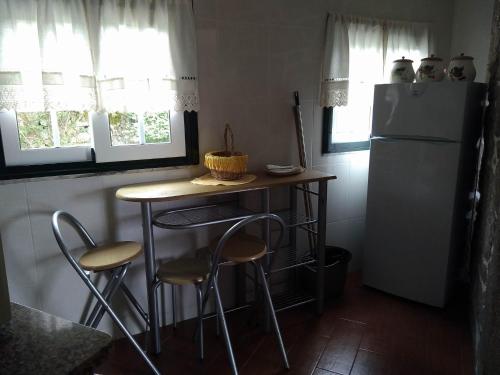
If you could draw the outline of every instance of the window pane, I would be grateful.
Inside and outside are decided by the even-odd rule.
[[[52,130],[50,116],[50,112],[17,112],[17,119],[20,145],[22,150],[26,150],[40,148],[49,148],[54,147],[52,135]]]
[[[60,134],[60,146],[66,147],[71,146],[75,146],[90,145],[90,132],[88,116],[88,112],[66,111],[57,112],[57,122]]]
[[[145,113],[144,118],[145,142],[149,144],[154,143],[171,143],[170,124],[170,112],[159,112],[157,113]]]
[[[109,114],[109,123],[111,134],[111,140],[112,146],[123,145],[139,144],[140,142],[138,130],[138,118],[137,114],[129,112],[121,113],[123,112],[115,112]]]
[[[334,107],[332,119],[332,143],[356,142],[368,140],[370,135],[371,125],[371,108],[373,101],[373,85],[356,82],[350,82],[349,89],[349,101],[347,106]]]

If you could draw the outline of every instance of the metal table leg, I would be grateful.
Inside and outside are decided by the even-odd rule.
[[[290,223],[289,232],[289,237],[290,251],[289,255],[297,262],[297,226],[295,225],[298,221],[297,210],[297,190],[295,185],[291,185],[289,188],[289,198],[290,216],[289,225]],[[294,295],[297,291],[298,281],[298,276],[297,269],[293,269],[288,273],[289,284],[287,284],[292,288],[292,292]]]
[[[327,180],[319,180],[318,215],[318,229],[317,244],[317,265],[318,263],[317,272],[317,311],[319,315],[323,312],[324,304],[324,292],[325,284],[324,286],[325,279],[324,275],[325,269],[324,270],[325,262],[325,251],[326,229],[326,220],[327,198]]]
[[[297,193],[296,186],[292,185],[289,189],[290,199],[290,224],[291,225],[289,232],[290,249],[295,255],[297,250],[297,241],[296,243],[297,235],[297,227],[293,224],[297,224]]]
[[[152,211],[150,202],[141,202],[144,249],[146,282],[148,305],[148,311],[150,322],[150,333],[148,347],[148,351],[156,354],[160,353],[160,341],[159,322],[158,305],[155,284],[156,274],[155,253],[153,233],[152,222]]]
[[[262,193],[262,211],[268,214],[271,212],[270,205],[270,188],[265,188]],[[266,219],[263,223],[263,234],[266,245],[269,250],[271,247],[271,235],[270,220]],[[268,304],[264,304],[265,320],[265,331],[270,333],[271,320],[270,311],[267,305]],[[270,274],[271,260],[269,252],[265,258],[264,263],[264,267],[267,275],[268,285],[270,285]]]

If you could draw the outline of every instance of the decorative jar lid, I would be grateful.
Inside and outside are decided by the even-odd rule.
[[[405,56],[401,56],[403,57],[400,59],[395,60],[392,62],[397,63],[402,62],[409,63],[407,62],[412,63],[413,63],[413,60],[409,59],[405,59]]]
[[[451,59],[452,61],[455,60],[473,60],[473,57],[464,55],[464,53],[462,53],[458,56],[456,56]]]
[[[422,62],[427,61],[443,61],[443,59],[435,56],[436,55],[432,54],[428,57],[422,58],[421,60]]]

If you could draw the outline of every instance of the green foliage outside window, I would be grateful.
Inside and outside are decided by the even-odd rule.
[[[146,143],[170,143],[170,117],[169,112],[160,112],[156,113],[146,113],[144,116],[145,140]]]
[[[17,112],[18,129],[21,149],[25,150],[43,148],[82,146],[90,145],[91,139],[88,112],[68,111],[57,111],[55,115],[59,132],[59,144],[54,144],[54,137],[52,133],[51,112]],[[140,144],[139,132],[139,117],[136,113],[128,112],[114,112],[109,114],[109,122],[112,146]],[[170,116],[169,112],[144,113],[143,117],[145,144],[166,143],[171,143],[170,122]]]
[[[47,148],[54,147],[51,124],[50,113],[48,112],[18,112],[17,116],[19,137],[21,149],[26,150],[26,149]]]
[[[138,125],[138,118],[137,114],[130,112],[114,112],[109,114],[109,124],[111,132],[111,141],[113,146],[122,145],[139,144]]]
[[[66,147],[71,146],[77,146],[90,145],[90,137],[88,113],[89,112],[66,111],[57,112],[57,122],[60,134],[60,146]]]
[[[127,112],[114,112],[109,114],[109,124],[111,132],[112,146],[123,145],[140,144],[139,131],[139,119],[137,113]],[[162,143],[168,143],[171,141],[170,130],[170,117],[169,112],[150,112],[144,114],[143,120],[144,124],[145,143],[149,144]]]

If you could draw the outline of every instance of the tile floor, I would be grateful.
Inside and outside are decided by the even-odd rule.
[[[453,303],[444,310],[429,307],[385,294],[362,286],[359,274],[350,274],[344,296],[329,305],[322,316],[315,315],[310,306],[289,310],[278,314],[291,366],[289,372],[283,369],[275,339],[272,334],[264,334],[261,328],[255,324],[255,313],[235,313],[229,318],[231,335],[240,374],[263,374],[364,375],[392,374],[396,375],[433,374],[468,375],[473,373],[471,340],[467,320],[467,309],[463,304]],[[222,338],[216,337],[213,319],[206,323],[206,358],[202,363],[196,359],[196,348],[192,340],[194,321],[182,322],[174,333],[171,327],[163,327],[162,332],[162,354],[155,360],[163,373],[174,374],[231,374]],[[116,340],[107,361],[95,371],[99,374],[148,374],[146,368],[125,340]]]

